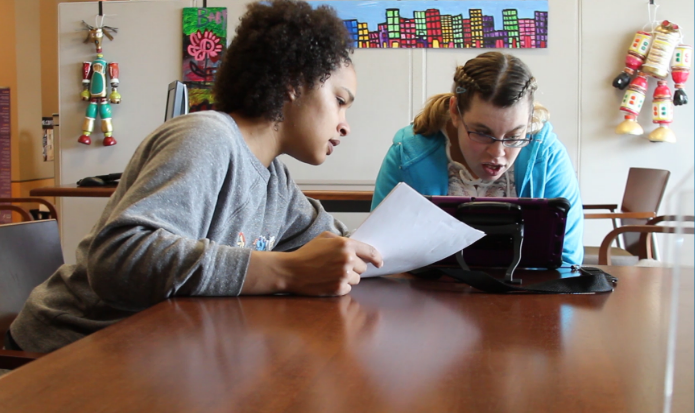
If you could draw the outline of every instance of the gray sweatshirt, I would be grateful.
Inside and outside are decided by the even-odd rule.
[[[176,296],[235,296],[241,292],[252,249],[284,251],[298,248],[324,231],[345,235],[346,227],[326,212],[317,201],[306,198],[290,177],[287,168],[276,158],[267,169],[250,151],[233,119],[228,115],[211,110],[179,117],[161,126],[143,141],[128,164],[117,188],[96,225],[77,247],[75,265],[65,265],[32,292],[23,309],[11,326],[12,337],[26,351],[47,352],[52,351],[168,298]]]

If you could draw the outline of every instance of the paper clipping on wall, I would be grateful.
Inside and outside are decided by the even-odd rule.
[[[483,232],[472,228],[448,214],[405,183],[399,183],[355,231],[350,237],[373,246],[381,253],[384,263],[383,268],[377,268],[370,263],[361,277],[370,277],[405,272],[431,264],[449,256],[465,248],[484,236]]]

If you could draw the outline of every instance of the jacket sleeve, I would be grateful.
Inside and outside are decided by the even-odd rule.
[[[563,251],[563,261],[570,264],[582,264],[584,252],[583,245],[583,208],[577,178],[567,151],[560,141],[555,140],[551,148],[551,152],[548,157],[546,168],[544,191],[544,197],[549,198],[562,197],[568,200],[571,206],[567,218]]]
[[[389,149],[383,161],[376,180],[374,193],[371,206],[371,210],[375,209],[398,183],[405,181],[402,168],[402,155],[400,142],[395,141]]]

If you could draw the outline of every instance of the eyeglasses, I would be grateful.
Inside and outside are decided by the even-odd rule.
[[[533,140],[529,138],[521,139],[516,138],[506,139],[499,139],[493,136],[479,132],[470,130],[461,117],[461,121],[469,137],[472,141],[484,144],[492,144],[498,141],[502,143],[505,147],[516,148],[521,148],[526,146]]]

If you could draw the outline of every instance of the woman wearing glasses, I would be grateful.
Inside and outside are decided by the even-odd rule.
[[[533,101],[537,85],[528,67],[517,57],[497,52],[489,52],[480,55],[455,70],[452,92],[431,97],[423,110],[415,119],[413,124],[398,131],[382,164],[376,183],[372,207],[373,210],[398,182],[405,182],[419,192],[426,195],[448,195],[486,197],[566,198],[571,205],[567,221],[562,261],[572,264],[581,264],[583,257],[583,214],[577,179],[565,147],[552,130],[547,109]]]

